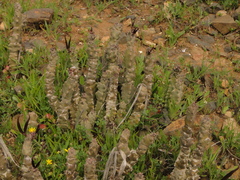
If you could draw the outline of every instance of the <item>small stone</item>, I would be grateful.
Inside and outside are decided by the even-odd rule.
[[[220,17],[218,17],[212,21],[212,26],[217,29],[220,33],[225,34],[229,33],[231,30],[235,30],[239,26],[234,20],[231,16],[227,15]]]
[[[142,41],[143,44],[150,47],[156,47],[156,43],[155,43],[151,41],[146,40]]]
[[[231,111],[226,111],[225,116],[228,116],[226,117],[231,118],[233,114],[232,113]]]
[[[212,22],[215,18],[215,15],[213,14],[209,14],[209,15],[203,18],[199,23],[199,25],[205,27],[209,27]]]
[[[154,43],[156,43],[158,46],[163,47],[164,47],[166,40],[166,39],[161,37],[156,39],[155,38]]]
[[[218,33],[218,31],[210,27],[207,31],[207,33],[213,36],[216,36]]]
[[[186,117],[183,117],[179,119],[174,121],[170,124],[163,130],[164,134],[169,135],[175,135],[180,134],[181,129],[183,128],[185,124],[185,120],[183,119]]]
[[[127,27],[132,25],[132,19],[129,18],[123,22],[123,26],[127,26]]]
[[[223,124],[223,129],[226,128],[228,128],[231,132],[231,129],[236,137],[240,132],[240,127],[237,121],[233,118],[229,118],[225,120]],[[227,132],[229,131],[225,130],[227,134]]]
[[[126,20],[127,19],[135,20],[136,18],[137,17],[133,15],[130,15],[126,16]]]
[[[198,37],[203,41],[207,43],[211,44],[215,43],[215,38],[214,40],[213,36],[207,35],[199,35]]]
[[[86,19],[90,16],[87,14],[82,16],[83,19]]]
[[[133,23],[132,19],[129,18],[127,19],[124,21],[123,20],[123,24],[122,31],[128,33],[126,32],[131,32],[131,27]]]
[[[234,41],[236,38],[236,34],[232,33],[228,34],[225,36],[226,39],[230,41]]]
[[[41,23],[42,24],[45,24],[45,22],[50,23],[51,23],[53,16],[54,12],[53,9],[47,8],[43,8],[39,9],[34,9],[27,11],[24,13],[23,14],[25,18],[25,23],[28,25],[33,26],[31,25],[39,27]]]
[[[148,29],[141,30],[142,34],[145,36],[149,36],[155,34],[156,34],[155,28],[146,28]]]
[[[225,96],[229,96],[229,89],[224,89],[224,92],[223,92]]]
[[[235,20],[240,20],[240,5],[235,11],[233,14],[234,21]]]
[[[229,83],[228,80],[224,79],[223,78],[221,85],[221,87],[225,89],[229,87]]]
[[[3,22],[5,21],[1,22],[0,26],[0,30],[4,31],[5,30],[7,29],[7,26],[5,22]]]
[[[22,94],[24,92],[24,88],[20,85],[18,85],[14,87],[14,91],[18,94]]]
[[[221,10],[217,12],[216,15],[218,17],[224,16],[228,14],[227,13],[225,10]]]
[[[210,114],[214,112],[217,108],[216,102],[212,101],[209,102],[204,106],[203,111],[205,115],[208,114]]]
[[[101,42],[103,43],[107,42],[110,38],[110,36],[105,36],[101,38]]]
[[[210,50],[212,49],[211,45],[214,41],[214,38],[213,41],[208,41],[210,42],[211,42],[211,44],[207,42],[205,42],[205,40],[207,41],[209,40],[206,40],[207,38],[203,36],[202,35],[203,40],[199,39],[198,37],[192,36],[188,36],[188,40],[191,44],[200,46],[201,47],[204,49]]]
[[[204,54],[206,54],[202,49],[201,47],[193,46],[191,50],[190,49],[190,54],[191,54],[193,59],[197,62],[202,62],[202,61],[204,58]]]
[[[46,44],[43,40],[39,39],[32,39],[32,40],[24,42],[23,45],[24,48],[26,52],[28,52],[33,53],[34,49],[39,48],[37,49],[46,48]]]
[[[228,53],[233,51],[231,47],[232,46],[225,46],[224,48],[224,52]]]
[[[187,5],[192,5],[196,3],[198,1],[196,0],[181,0],[181,2]]]

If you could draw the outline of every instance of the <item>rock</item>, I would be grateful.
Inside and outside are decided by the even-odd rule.
[[[240,20],[240,6],[235,10],[235,13],[234,11],[232,18],[233,16],[234,20]]]
[[[232,33],[228,34],[225,36],[226,39],[230,41],[234,41],[236,38],[236,34]]]
[[[101,42],[103,43],[107,42],[110,38],[110,36],[105,36],[101,38]]]
[[[174,121],[163,130],[163,131],[165,134],[170,136],[174,135],[178,135],[182,132],[181,131],[185,124],[185,116],[179,119]],[[219,133],[223,126],[223,124],[226,119],[224,119],[214,114],[210,115],[209,116],[212,122],[211,123],[211,128],[215,133]],[[197,115],[195,120],[194,121],[194,128],[195,132],[198,132],[199,128],[199,126],[201,123],[202,118],[206,115]]]
[[[212,101],[209,102],[204,106],[203,110],[204,114],[207,114],[205,115],[213,113],[217,108],[216,102]]]
[[[132,25],[132,19],[129,18],[127,19],[123,22],[123,26],[127,26],[127,27]]]
[[[218,17],[224,16],[228,14],[227,13],[225,10],[221,10],[217,12],[216,15]]]
[[[214,38],[208,35],[203,35],[198,37],[202,38],[202,40],[197,37],[193,36],[189,35],[191,36],[188,36],[188,40],[191,44],[200,46],[201,47],[204,49],[210,50],[212,49],[212,45],[210,44],[213,44],[215,42]]]
[[[51,23],[53,16],[54,12],[53,9],[47,8],[42,8],[40,9],[34,9],[27,11],[24,13],[23,13],[25,20],[24,22],[29,26],[41,27],[40,26],[41,24],[45,24],[45,22],[50,23]]]
[[[218,31],[210,27],[207,31],[207,33],[213,36],[216,36],[218,33]]]
[[[196,0],[181,0],[181,2],[187,5],[192,5],[196,3],[198,1]]]
[[[193,46],[191,50],[190,51],[191,56],[192,54],[192,57],[196,62],[197,63],[203,62],[201,61],[204,59],[204,55],[207,54],[202,50],[203,49],[197,46]]]
[[[233,51],[231,47],[231,46],[228,45],[224,47],[224,52],[229,53]]]
[[[218,17],[212,21],[212,26],[218,30],[221,34],[226,34],[230,32],[230,31],[235,29],[238,28],[239,25],[237,24],[231,16],[227,15],[220,17]]]
[[[234,40],[234,50],[240,52],[240,37],[236,37]]]
[[[3,22],[5,21],[1,22],[0,26],[0,30],[4,31],[5,30],[7,29],[7,26],[5,22]]]
[[[199,35],[198,37],[203,41],[207,43],[211,44],[215,43],[215,38],[214,40],[213,36],[207,35]]]
[[[224,79],[223,78],[221,85],[221,87],[225,89],[229,87],[229,83],[228,80]]]
[[[130,15],[126,16],[126,19],[131,19],[133,22],[136,18],[137,17],[133,15]]]
[[[32,39],[32,40],[24,42],[23,45],[24,48],[26,52],[28,52],[33,53],[34,49],[39,48],[37,49],[46,48],[47,45],[46,44],[43,40],[39,39]]]
[[[18,94],[22,94],[24,92],[24,88],[20,85],[16,85],[14,88],[14,91]]]
[[[154,44],[155,42],[158,46],[163,47],[165,46],[166,39],[161,37],[154,39]]]
[[[156,43],[152,42],[153,41],[143,40],[142,43],[147,46],[152,47],[156,47]]]
[[[144,19],[143,19],[139,16],[140,17],[137,16],[134,22],[134,27],[139,28],[141,29],[146,23]]]
[[[186,117],[183,117],[179,119],[174,121],[163,130],[163,132],[167,135],[176,135],[180,134],[180,132],[182,128],[185,124],[185,120],[183,119]]]
[[[229,118],[225,120],[223,124],[223,130],[225,128],[229,128],[227,129],[232,130],[234,135],[237,136],[240,132],[240,126],[239,126],[237,121],[233,118]],[[226,129],[226,134],[228,132]]]
[[[230,70],[232,67],[232,62],[225,58],[221,56],[222,57],[217,58],[213,63],[213,67],[217,70]]]
[[[231,118],[233,114],[231,111],[226,111],[225,113],[225,117],[226,116],[229,118]]]
[[[148,29],[141,30],[141,33],[145,36],[150,36],[154,34],[156,34],[155,28],[146,28]]]
[[[200,21],[198,25],[201,27],[201,26],[207,28],[211,25],[212,21],[215,19],[215,15],[213,14],[209,14],[209,15],[205,17]]]
[[[124,32],[131,32],[131,28],[133,23],[132,21],[133,20],[129,18],[124,21],[123,22],[123,29],[122,27],[123,31]]]

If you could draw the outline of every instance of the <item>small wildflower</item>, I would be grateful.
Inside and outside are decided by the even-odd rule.
[[[10,66],[6,66],[2,71],[4,75],[5,74],[10,70]]]
[[[48,113],[44,116],[48,119],[53,119],[53,115],[52,115],[49,113]]]
[[[66,149],[63,150],[66,152],[68,152],[70,148]]]
[[[51,165],[52,164],[52,160],[51,159],[47,159],[46,162],[47,165]]]
[[[57,151],[57,154],[60,154],[61,152],[62,151]]]
[[[42,130],[46,128],[47,126],[44,124],[40,124],[38,125],[40,130],[41,128]]]
[[[35,127],[31,127],[30,129],[29,127],[29,132],[31,133],[35,133],[36,132],[36,128]]]

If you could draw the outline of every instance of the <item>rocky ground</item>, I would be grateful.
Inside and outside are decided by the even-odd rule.
[[[111,3],[107,2],[101,7],[97,6],[86,7],[86,3],[79,1],[72,1],[69,6],[65,7],[60,6],[63,10],[56,15],[64,18],[65,22],[59,22],[54,16],[54,10],[50,8],[46,9],[30,10],[25,12],[27,24],[23,39],[25,51],[32,51],[33,46],[45,46],[52,47],[56,46],[60,49],[65,49],[64,38],[66,34],[70,35],[77,48],[82,48],[91,27],[94,33],[100,38],[103,46],[108,42],[110,33],[110,28],[117,23],[122,23],[124,32],[137,31],[135,35],[139,40],[138,52],[145,53],[148,47],[152,47],[160,52],[158,53],[171,61],[182,59],[187,63],[198,66],[202,64],[221,70],[230,70],[232,74],[237,76],[239,69],[239,50],[240,46],[239,29],[239,19],[240,9],[226,9],[218,3],[214,2],[209,4],[205,3],[198,3],[198,7],[195,6],[196,2],[189,0],[185,1],[184,7],[178,7],[179,3],[150,0],[145,0],[132,3],[122,2],[124,3]],[[127,41],[123,34],[121,42],[123,49]],[[44,20],[48,21],[50,30],[46,28],[43,22]],[[6,28],[3,21],[0,27],[3,31]],[[55,35],[47,35],[46,31],[55,32]],[[58,28],[54,30],[54,25],[50,24],[59,24]],[[174,8],[179,8],[177,12],[172,12]]]

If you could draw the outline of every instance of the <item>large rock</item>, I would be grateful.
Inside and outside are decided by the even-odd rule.
[[[226,118],[224,118],[214,114],[213,114],[209,116],[211,120],[211,127],[212,131],[216,133],[217,134],[219,133],[223,126],[223,123],[225,123],[224,126],[225,128],[227,126],[231,128],[234,125],[236,125],[235,122],[231,121],[231,123],[226,124]],[[180,135],[181,133],[181,131],[185,124],[185,116],[179,119],[174,121],[166,127],[163,131],[165,134],[170,136],[175,135]],[[205,116],[203,115],[197,115],[193,122],[194,124],[194,128],[195,132],[197,132],[199,131],[199,127],[201,123],[202,119]],[[233,132],[237,132],[239,131],[235,131]],[[239,129],[239,126],[238,127]]]
[[[201,20],[200,19],[199,25],[200,27],[204,27],[208,28],[212,22],[215,18],[215,15],[213,14],[209,14],[209,15],[205,17]]]
[[[44,24],[45,22],[50,23],[51,23],[53,17],[54,11],[52,9],[48,8],[43,8],[39,9],[34,9],[27,11],[23,14],[24,16],[24,20],[27,25],[35,25]]]
[[[233,18],[236,20],[240,20],[240,5],[235,11],[233,14]]]
[[[218,17],[212,21],[212,26],[217,29],[220,33],[225,34],[229,33],[230,31],[235,29],[239,27],[239,26],[234,20],[231,16],[227,15],[219,17]]]
[[[210,50],[212,49],[212,45],[215,41],[213,37],[208,35],[201,35],[198,37],[194,37],[196,36],[189,35],[188,38],[188,40],[191,44],[200,46],[201,47],[204,49]]]

